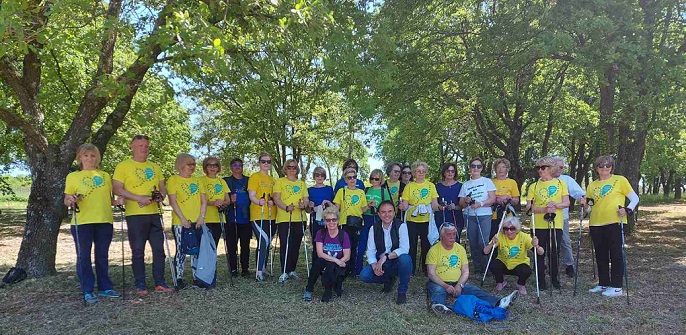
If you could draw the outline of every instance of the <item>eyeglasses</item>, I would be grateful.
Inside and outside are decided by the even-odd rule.
[[[322,173],[314,173],[314,177],[326,177],[326,174]]]
[[[602,168],[609,168],[613,167],[613,164],[609,163],[605,163],[607,164],[601,164],[597,167]]]
[[[290,165],[285,167],[287,168],[285,169],[292,170],[296,170],[297,168],[297,166]]]
[[[204,165],[209,168],[209,167],[218,168],[219,168],[220,165],[217,163],[212,163]]]
[[[446,172],[454,173],[457,171],[454,169],[447,169]]]
[[[411,174],[411,171],[403,171],[402,174],[409,175]]]
[[[513,226],[508,226],[510,227],[502,227],[502,230],[505,231],[516,231],[517,229],[517,228]]]
[[[391,173],[401,173],[401,171],[399,170],[391,170]]]
[[[337,218],[325,218],[324,221],[328,223],[337,222],[340,220]]]
[[[370,181],[380,181],[380,178],[378,178],[370,177],[370,179],[369,177]]]
[[[272,164],[272,161],[270,160],[260,160],[260,163],[263,164]]]
[[[242,168],[243,166],[244,165],[239,163],[238,163],[231,164],[231,167],[234,168]]]
[[[425,170],[417,169],[415,172],[418,174],[425,174],[426,172]]]
[[[483,165],[479,164],[470,164],[470,168],[475,169],[479,169],[483,168]]]
[[[196,163],[194,162],[190,163],[185,164],[188,166],[196,166]]]
[[[351,175],[353,176],[346,176],[345,178],[348,180],[353,180],[357,178],[357,176],[355,175]]]
[[[547,165],[543,165],[541,166],[537,166],[535,167],[537,171],[538,170],[544,170],[549,167],[551,166]]]

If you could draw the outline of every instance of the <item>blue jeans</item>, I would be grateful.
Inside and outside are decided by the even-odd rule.
[[[376,215],[363,215],[363,227],[359,230],[360,235],[359,242],[357,247],[356,254],[355,275],[360,275],[364,265],[363,262],[363,256],[365,255],[369,233],[377,217]]]
[[[468,216],[467,232],[470,248],[473,263],[477,271],[484,272],[488,260],[488,256],[482,252],[484,247],[489,241],[487,239],[490,233],[491,223],[491,218],[490,214],[485,216]]]
[[[409,282],[412,270],[412,262],[411,257],[407,254],[403,254],[396,259],[388,260],[383,264],[382,269],[384,270],[384,274],[380,277],[376,276],[371,265],[367,265],[362,271],[360,275],[361,282],[370,283],[379,283],[384,284],[388,282],[391,277],[399,277],[398,290],[398,294],[407,294]]]
[[[95,245],[95,267],[97,278],[98,290],[103,291],[113,289],[113,284],[109,276],[108,269],[108,254],[113,235],[113,225],[109,223],[97,223],[93,224],[84,224],[78,225],[78,242],[76,236],[76,226],[71,224],[71,232],[75,242],[79,245],[77,249],[78,260],[77,267],[77,274],[80,279],[83,292],[94,292],[95,278],[92,268],[91,255],[92,246]]]
[[[441,286],[429,280],[426,285],[426,291],[430,298],[431,304],[446,304],[447,291]],[[480,299],[487,301],[490,304],[495,307],[500,299],[487,293],[478,287],[466,283],[462,290],[461,295],[473,295]],[[454,286],[457,282],[446,282],[446,284]]]

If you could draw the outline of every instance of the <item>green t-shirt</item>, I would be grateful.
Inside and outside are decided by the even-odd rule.
[[[370,187],[366,192],[367,203],[374,201],[376,202],[376,207],[377,211],[381,202],[385,200],[391,200],[391,196],[387,189],[385,188],[374,189]],[[370,209],[363,214],[368,215],[374,215]],[[383,190],[383,195],[381,194]]]

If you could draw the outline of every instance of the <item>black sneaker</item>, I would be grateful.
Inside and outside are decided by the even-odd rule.
[[[391,277],[390,277],[388,282],[384,283],[384,286],[381,292],[384,293],[388,293],[392,291],[394,286],[397,279],[397,277],[393,276]]]
[[[326,288],[323,295],[321,299],[321,302],[328,302],[331,300],[332,296],[332,290],[329,286],[329,288]]]
[[[343,293],[343,283],[341,279],[336,285],[335,290],[337,297],[341,297]]]
[[[234,277],[238,277],[239,274],[237,270],[236,271],[235,269],[231,271],[231,276]]]
[[[568,265],[566,268],[566,273],[568,277],[573,278],[575,274],[575,270],[573,266],[574,265]]]
[[[177,282],[177,286],[179,290],[184,288],[185,286],[185,284],[182,279],[178,279]]]
[[[407,298],[405,293],[398,293],[396,303],[399,305],[405,304],[407,302]]]
[[[556,289],[561,289],[561,285],[559,281],[552,281],[552,286]]]
[[[245,270],[241,272],[241,276],[244,277],[248,278],[251,277],[251,273],[247,270]]]

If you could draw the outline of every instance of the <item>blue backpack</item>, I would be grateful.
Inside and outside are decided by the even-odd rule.
[[[463,315],[469,317],[470,319],[482,322],[487,322],[493,319],[498,320],[504,320],[508,317],[508,312],[505,308],[491,306],[487,301],[480,299],[473,295],[459,295],[457,298],[453,306],[453,311],[457,314]]]
[[[191,223],[191,228],[182,227],[181,238],[181,246],[180,248],[182,253],[188,255],[198,255],[200,249],[200,245],[202,234],[202,230],[196,228],[195,223]]]

